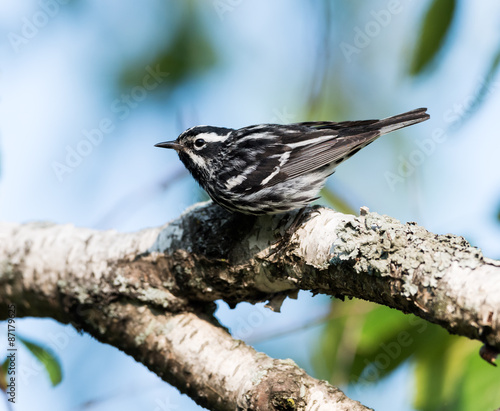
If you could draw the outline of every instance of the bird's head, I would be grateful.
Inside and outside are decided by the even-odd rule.
[[[207,178],[211,173],[211,165],[218,157],[227,139],[230,135],[233,129],[219,127],[205,126],[195,126],[181,133],[176,140],[159,143],[154,147],[168,148],[176,150],[182,162],[199,182],[201,177]]]

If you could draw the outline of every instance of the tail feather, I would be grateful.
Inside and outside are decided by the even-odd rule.
[[[415,124],[428,120],[431,117],[426,112],[427,108],[421,108],[410,111],[394,116],[383,119],[372,125],[379,129],[381,135],[386,134],[399,129]]]

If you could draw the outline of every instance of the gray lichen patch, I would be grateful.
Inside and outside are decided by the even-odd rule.
[[[390,276],[402,281],[404,295],[408,296],[415,295],[418,291],[418,285],[425,287],[434,287],[445,271],[455,262],[461,267],[473,269],[483,264],[483,257],[480,250],[472,246],[462,237],[450,235],[436,235],[413,223],[402,224],[396,219],[374,213],[364,213],[366,214],[338,226],[336,230],[337,238],[332,249],[333,253],[332,264],[350,264],[358,274],[365,273],[376,276]]]

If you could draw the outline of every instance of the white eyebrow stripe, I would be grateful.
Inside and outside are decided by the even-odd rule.
[[[228,133],[224,135],[220,135],[216,133],[203,133],[199,134],[194,138],[196,139],[201,138],[205,140],[208,143],[225,141],[228,137],[230,133],[228,131]]]
[[[240,143],[249,140],[269,139],[273,139],[277,136],[275,134],[268,132],[264,132],[266,133],[252,133],[244,137],[237,140],[237,143]]]
[[[299,142],[287,144],[287,146],[293,149],[299,147],[307,145],[313,145],[320,142],[334,138],[336,135],[334,134],[332,135],[326,135],[318,137],[311,139],[307,139]]]

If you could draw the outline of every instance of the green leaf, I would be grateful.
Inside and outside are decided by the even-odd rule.
[[[404,315],[399,311],[357,300],[342,301],[334,300],[331,307],[331,317],[324,330],[321,340],[321,345],[313,360],[313,364],[318,373],[318,377],[327,379],[336,384],[348,382],[358,384],[362,387],[368,383],[379,381],[407,360],[412,362],[415,378],[414,401],[415,409],[423,411],[472,411],[485,409],[495,409],[500,403],[500,369],[491,366],[479,357],[479,342],[455,335],[451,335],[443,328],[412,315]]]
[[[11,360],[7,357],[5,361],[1,364],[0,369],[0,390],[4,391],[5,392],[7,388],[7,374],[8,368],[10,361]]]
[[[474,376],[467,376],[464,371],[467,357],[470,353],[473,342],[462,337],[452,336],[439,327],[432,325],[432,334],[418,356],[415,370],[416,386],[415,407],[421,411],[442,410],[456,411],[460,409],[460,400],[461,388],[465,379]]]
[[[385,341],[393,335],[394,331],[407,328],[410,324],[409,322],[411,317],[404,314],[399,311],[383,306],[377,306],[366,315],[366,321],[364,326],[359,344],[360,349],[364,350],[365,348],[373,346]]]
[[[381,306],[368,314],[352,366],[351,373],[351,382],[363,381],[364,383],[375,382],[386,376],[415,354],[421,346],[429,337],[430,328],[427,322],[412,315],[405,315],[398,311]]]
[[[416,363],[415,374],[416,379],[415,400],[415,407],[419,410],[435,410],[442,406],[445,410],[447,409],[443,403],[442,395],[443,385],[443,372],[445,365],[444,353],[440,346],[437,347],[429,346],[427,355],[420,358]]]
[[[420,35],[409,71],[411,76],[415,76],[421,74],[429,65],[433,61],[445,42],[444,41],[452,23],[456,7],[456,0],[434,0],[431,4],[424,18],[421,30]]]
[[[48,374],[50,379],[53,386],[55,386],[61,382],[62,378],[62,372],[59,360],[45,348],[40,345],[19,337],[19,341],[43,364]]]
[[[318,376],[323,379],[327,379],[333,383],[338,384],[344,383],[350,379],[350,372],[357,345],[361,331],[365,322],[365,314],[377,306],[363,301],[355,300],[344,301],[334,300],[331,305],[331,317],[326,325],[319,343],[321,344],[316,351],[312,361],[313,365]]]
[[[460,392],[460,407],[456,410],[463,411],[488,410],[498,409],[500,403],[500,370],[496,367],[490,365],[479,356],[479,350],[480,344],[475,342],[474,347],[469,356],[464,362],[466,366],[464,373],[465,377]]]
[[[2,371],[5,375],[7,372],[10,361],[11,360],[7,357],[3,363],[2,363],[0,367],[1,373]]]

